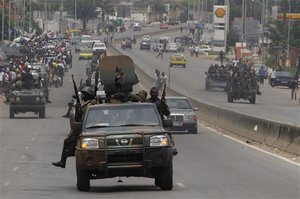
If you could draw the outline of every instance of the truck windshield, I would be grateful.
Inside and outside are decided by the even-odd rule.
[[[129,106],[118,106],[114,107],[99,107],[91,109],[87,112],[85,127],[86,129],[91,128],[106,128],[126,126],[156,126],[160,124],[159,116],[155,110],[152,106],[147,107],[143,106],[127,107]]]

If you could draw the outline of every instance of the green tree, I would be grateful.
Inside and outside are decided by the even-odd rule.
[[[163,22],[161,21],[163,21],[162,17],[164,13],[167,13],[166,8],[164,5],[164,2],[161,0],[153,0],[151,1],[150,2],[150,3],[152,10],[151,14],[155,16],[155,18],[158,16],[159,21]]]
[[[77,7],[76,5],[77,11],[77,18],[81,20],[83,25],[82,30],[86,31],[87,24],[89,20],[96,18],[98,13],[96,11],[97,8],[101,8],[102,12],[101,14],[103,17],[108,14],[113,14],[114,12],[113,6],[115,2],[116,1],[108,0],[77,0]],[[75,16],[75,6],[73,1],[66,1],[65,3],[65,7],[69,14]]]

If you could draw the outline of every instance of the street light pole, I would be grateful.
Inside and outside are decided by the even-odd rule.
[[[289,60],[289,67],[290,65],[290,18],[288,18],[288,31],[287,46],[287,60]],[[291,13],[291,9],[290,0],[287,0],[289,5],[289,13]]]
[[[31,20],[32,12],[32,0],[30,0],[30,12],[29,19],[30,17],[29,22],[29,31],[31,34],[32,26],[32,18]]]
[[[8,38],[10,42],[11,31],[10,27],[11,13],[11,1],[9,0],[9,15],[8,13],[9,20],[8,18],[9,22],[8,20],[8,27],[9,25],[8,30]]]
[[[77,0],[75,0],[75,24],[77,20]]]
[[[4,45],[4,12],[5,0],[2,0],[2,45]]]

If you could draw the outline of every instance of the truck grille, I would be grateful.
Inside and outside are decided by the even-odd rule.
[[[111,154],[107,156],[107,159],[108,163],[127,163],[142,162],[143,160],[143,155],[141,154]]]
[[[141,137],[129,137],[127,138],[108,138],[107,141],[106,145],[109,147],[112,146],[125,146],[142,145],[143,143],[143,138]],[[129,142],[126,144],[122,144],[121,140],[122,140],[125,139]]]
[[[183,121],[183,115],[171,115],[168,117],[172,119],[172,121]]]

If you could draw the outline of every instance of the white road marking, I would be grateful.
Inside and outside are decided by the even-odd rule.
[[[176,183],[177,186],[183,188],[185,188],[184,184],[180,183]]]
[[[13,170],[13,171],[17,171],[18,169],[18,167],[14,167]]]
[[[250,145],[242,141],[225,134],[221,132],[217,131],[217,130],[210,127],[204,127],[216,133],[232,140],[249,147],[257,150],[267,154],[275,157],[290,163],[300,167],[300,164],[290,160],[290,159],[280,156],[264,150],[252,145]]]

